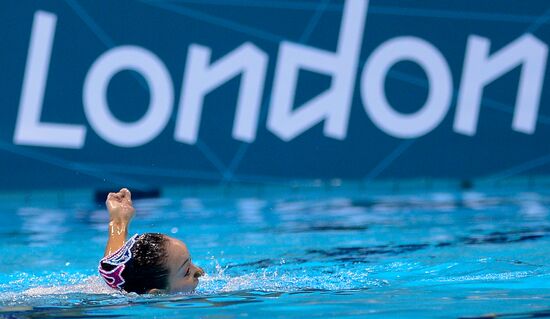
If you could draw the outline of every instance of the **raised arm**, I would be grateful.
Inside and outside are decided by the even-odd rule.
[[[115,252],[121,247],[123,246],[127,238],[129,224],[134,215],[135,210],[132,204],[130,191],[124,187],[117,193],[109,193],[106,201],[106,205],[109,212],[110,219],[109,226],[109,235],[105,251],[104,256],[108,256]]]

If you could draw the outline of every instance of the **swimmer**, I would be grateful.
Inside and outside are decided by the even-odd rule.
[[[109,193],[106,201],[106,205],[110,216],[108,240],[104,256],[99,265],[99,273],[110,287],[128,292],[134,292],[140,294],[147,293],[151,294],[162,293],[191,292],[195,289],[199,281],[199,277],[203,276],[204,272],[201,268],[194,265],[186,245],[181,241],[159,233],[149,233],[133,236],[127,241],[128,227],[135,213],[131,198],[131,194],[128,189],[124,188],[117,193]]]

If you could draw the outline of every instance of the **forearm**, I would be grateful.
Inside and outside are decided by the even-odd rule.
[[[128,232],[128,222],[124,221],[110,221],[108,230],[109,234],[107,244],[105,251],[104,256],[110,255],[115,252],[121,247],[125,244],[127,238]]]
[[[110,222],[108,231],[109,231],[107,244],[104,256],[108,256],[115,252],[125,244],[128,232],[128,226],[134,215],[135,210],[132,204],[131,195],[130,191],[125,188],[116,193],[109,193],[106,202],[106,206],[109,212]]]

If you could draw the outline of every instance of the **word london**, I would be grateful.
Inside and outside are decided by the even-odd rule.
[[[280,43],[267,119],[267,129],[284,141],[289,141],[318,123],[323,122],[323,134],[328,137],[341,140],[346,138],[368,6],[368,0],[347,0],[344,9],[336,53],[286,41]],[[368,116],[379,129],[392,136],[405,139],[420,137],[430,132],[439,125],[448,112],[453,97],[453,86],[450,68],[442,53],[431,43],[415,36],[401,36],[387,40],[374,50],[362,68],[359,87],[362,103]],[[166,66],[154,53],[142,47],[125,45],[111,48],[96,59],[89,69],[83,84],[83,110],[92,129],[107,142],[122,147],[138,147],[151,141],[165,129],[174,108],[174,85]],[[531,34],[524,34],[490,55],[491,40],[470,34],[467,42],[461,81],[457,95],[457,102],[453,128],[456,133],[472,136],[476,134],[481,101],[485,87],[514,68],[521,66],[512,125],[513,130],[527,134],[534,134],[545,73],[548,46]],[[255,141],[269,57],[266,53],[248,41],[216,61],[211,61],[211,49],[197,44],[190,44],[184,71],[174,136],[176,141],[188,144],[196,143],[199,132],[203,102],[206,95],[235,77],[241,76],[232,136],[236,140],[250,142]],[[37,11],[34,17],[14,137],[15,144],[78,149],[83,147],[87,128],[83,125],[41,122],[41,115],[57,18],[53,13]],[[400,61],[410,61],[421,67],[427,76],[429,93],[423,106],[413,113],[405,114],[396,111],[389,103],[384,91],[384,83],[391,67]],[[111,113],[107,100],[107,90],[112,77],[124,69],[138,72],[148,84],[150,99],[147,111],[139,120],[129,123],[120,121]],[[332,76],[330,88],[302,105],[295,106],[294,101],[300,69]]]

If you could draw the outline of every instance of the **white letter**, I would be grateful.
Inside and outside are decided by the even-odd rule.
[[[443,119],[449,108],[452,95],[452,77],[447,62],[439,51],[429,43],[416,37],[398,37],[387,41],[378,47],[369,59],[362,73],[361,86],[361,96],[366,111],[373,122],[383,131],[393,136],[401,138],[414,138],[426,134],[436,127]],[[402,114],[395,111],[386,99],[384,86],[387,73],[394,64],[404,60],[409,60],[416,63],[426,71],[429,85],[429,94],[427,100],[421,109],[412,114]]]
[[[255,140],[259,113],[264,83],[268,57],[265,53],[252,44],[246,43],[209,66],[211,52],[209,48],[197,45],[190,45],[180,100],[180,110],[176,124],[175,139],[188,144],[194,144],[197,139],[204,97],[205,95],[242,72],[241,84],[238,97],[236,116],[232,134],[234,138],[242,141],[251,142]]]
[[[83,99],[85,113],[93,129],[105,140],[115,145],[123,147],[134,147],[142,145],[154,139],[164,128],[171,114],[173,105],[173,88],[170,76],[165,66],[159,58],[152,53],[140,47],[134,46],[122,46],[109,50],[96,60],[88,72],[84,85]],[[115,118],[110,111],[107,101],[107,90],[109,82],[114,75],[123,70],[132,70],[141,74],[149,85],[150,95],[150,102],[147,113],[139,120],[130,124],[122,122]]]
[[[292,139],[325,118],[324,134],[335,139],[345,139],[347,132],[347,127],[356,73],[358,59],[368,4],[367,0],[348,0],[346,4],[339,36],[337,52],[333,53],[314,48],[288,42],[282,42],[275,73],[273,90],[267,125],[269,129],[283,140],[288,141]],[[293,108],[297,80],[300,69],[332,75],[333,79],[331,89],[314,98],[295,110]]]
[[[534,134],[537,116],[546,67],[547,53],[548,49],[546,45],[532,35],[528,34],[519,38],[504,48],[489,57],[490,41],[484,37],[474,36],[469,36],[465,63],[457,106],[457,111],[454,123],[454,130],[459,133],[472,136],[476,134],[480,104],[483,88],[487,85],[519,65],[522,67],[512,126],[514,130],[528,134]]]
[[[86,130],[83,126],[63,124],[41,123],[40,118],[42,111],[44,94],[57,18],[54,14],[42,11],[37,11],[34,16],[30,42],[20,102],[19,112],[16,123],[14,138],[14,144],[52,147],[71,148],[83,148]]]

